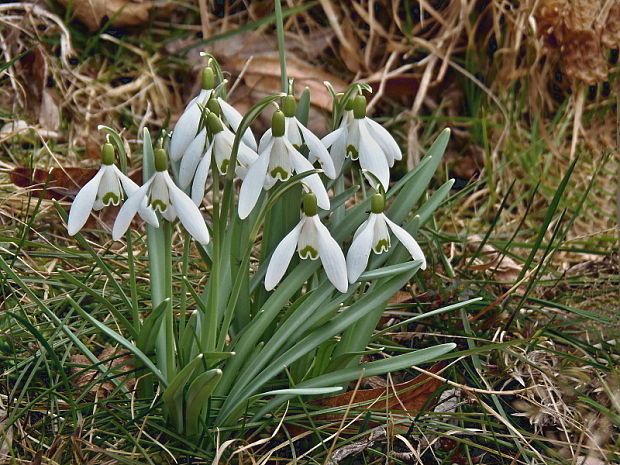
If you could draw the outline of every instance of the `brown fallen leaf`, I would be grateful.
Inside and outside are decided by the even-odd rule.
[[[74,167],[62,168],[53,168],[49,170],[18,167],[9,172],[9,176],[12,183],[19,187],[26,188],[44,198],[49,199],[62,200],[68,198],[73,198],[82,187],[97,173],[97,169],[90,169]]]
[[[482,248],[480,252],[480,256],[486,258],[485,262],[478,261],[469,267],[470,270],[479,271],[488,271],[492,273],[493,279],[511,284],[515,282],[521,272],[522,268],[516,261],[501,252],[491,245],[487,243]],[[479,235],[469,236],[468,244],[476,251],[479,243],[483,240]]]
[[[134,369],[134,365],[132,362],[133,357],[128,352],[119,353],[117,348],[112,346],[106,346],[99,355],[98,360],[103,361],[110,360],[103,364],[110,371],[110,376],[116,376],[119,372],[126,373]],[[84,371],[84,366],[90,366],[92,364],[85,355],[77,354],[70,357],[70,362],[76,365],[70,368],[72,374],[77,376],[71,379],[72,384],[78,388],[89,386],[92,382],[102,376],[102,372],[97,368],[89,369]],[[96,383],[89,388],[89,393],[96,395],[98,397],[108,397],[115,389],[114,384],[108,381]],[[135,378],[127,379],[128,374],[116,379],[124,380],[125,377],[125,384],[130,390],[135,384]]]
[[[150,0],[58,0],[65,6],[71,5],[74,17],[84,23],[87,28],[92,31],[96,31],[108,20],[116,26],[137,26],[146,23],[148,20],[149,12],[154,6]]]
[[[312,104],[331,112],[332,102],[331,96],[322,82],[327,81],[331,82],[337,92],[346,89],[347,83],[333,75],[322,70],[290,54],[287,58],[287,71],[288,77],[294,79],[296,83],[296,93],[298,98],[306,87],[310,88]],[[226,69],[238,74],[246,67],[242,78],[247,86],[253,89],[269,95],[279,92],[281,84],[280,73],[280,64],[277,56],[256,56],[248,62],[246,57],[236,57],[222,62],[222,66]]]
[[[335,396],[314,400],[312,404],[328,407],[345,407],[353,403],[365,402],[364,408],[374,411],[401,413],[406,412],[412,414],[419,411],[429,403],[429,399],[442,385],[441,381],[425,374],[421,374],[413,379],[403,383],[376,388],[350,391]],[[319,420],[339,422],[343,419],[339,414],[318,415]],[[435,373],[439,372],[444,366],[445,362],[439,362],[431,367],[428,371]],[[295,434],[304,433],[303,429],[294,425],[288,425],[289,431]],[[368,427],[372,428],[380,425],[370,422]]]

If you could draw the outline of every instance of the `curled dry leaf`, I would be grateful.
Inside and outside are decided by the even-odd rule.
[[[110,346],[106,346],[97,358],[101,361],[108,361],[103,364],[110,372],[110,376],[115,376],[119,373],[125,373],[133,370],[134,366],[132,362],[133,358],[128,352],[118,353],[117,348]],[[95,368],[84,370],[84,366],[91,366],[92,364],[85,355],[77,354],[70,357],[70,361],[76,365],[71,367],[71,374],[76,375],[72,380],[73,385],[78,388],[86,387],[102,376],[102,372]],[[89,392],[99,397],[108,397],[115,389],[115,385],[108,381],[96,383],[89,388]],[[125,375],[120,377],[121,381],[124,377],[125,385],[130,389],[135,385],[135,378],[129,378]]]
[[[153,8],[153,2],[146,0],[58,0],[65,6],[71,5],[74,17],[84,23],[89,30],[93,31],[97,31],[104,22],[109,21],[116,26],[137,26],[146,23],[148,20],[149,11]]]
[[[522,268],[516,261],[501,252],[491,245],[487,243],[481,249],[480,256],[487,260],[481,263],[479,260],[469,268],[476,271],[487,271],[491,272],[493,279],[503,282],[514,283],[521,272]],[[469,237],[468,243],[471,249],[477,250],[479,243],[483,240],[479,235]]]

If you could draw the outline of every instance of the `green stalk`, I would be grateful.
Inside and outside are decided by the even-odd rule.
[[[286,55],[284,35],[283,15],[282,10],[281,0],[275,0],[276,31],[280,65],[281,71],[281,77],[282,91],[288,94],[288,81],[286,65]]]
[[[185,324],[187,305],[187,298],[186,294],[187,290],[187,285],[185,280],[181,280],[181,292],[179,300],[179,334],[183,331]],[[189,256],[191,244],[191,236],[186,231],[184,238],[183,254],[182,259],[181,276],[186,277],[188,272],[189,262]]]

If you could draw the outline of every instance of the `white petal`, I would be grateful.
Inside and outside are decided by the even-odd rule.
[[[208,229],[200,211],[191,199],[178,187],[174,183],[167,172],[164,172],[164,178],[169,188],[170,198],[172,204],[180,221],[191,236],[199,242],[206,245],[210,239]]]
[[[244,179],[240,189],[239,198],[238,213],[240,218],[244,219],[250,214],[257,202],[264,185],[269,163],[269,151],[265,150],[259,157],[250,167]]]
[[[272,135],[272,131],[269,127],[261,137],[258,146],[258,153],[261,154],[269,145],[273,138]]]
[[[206,127],[200,131],[200,132],[188,146],[181,160],[181,163],[179,169],[179,186],[184,189],[190,185],[198,164],[203,153],[207,134]]]
[[[196,100],[192,105],[188,107],[178,120],[173,131],[170,143],[170,159],[173,161],[179,161],[183,156],[185,151],[196,136],[202,112]]]
[[[142,203],[142,204],[138,210],[138,213],[143,220],[155,227],[159,227],[159,222],[156,214],[149,206],[148,208],[146,197]],[[139,188],[137,184],[127,176],[122,173],[115,165],[112,165],[126,193],[127,197],[129,197],[135,193]]]
[[[385,190],[388,191],[390,176],[388,162],[383,152],[378,144],[369,133],[364,131],[360,135],[359,146],[359,160],[361,167],[374,175],[382,185]],[[370,182],[374,187],[376,180],[369,176],[367,176]]]
[[[69,215],[67,227],[69,235],[73,236],[83,227],[87,220],[95,202],[101,180],[105,171],[105,165],[102,166],[92,179],[78,192],[72,204]]]
[[[344,137],[346,140],[346,134],[347,128],[341,127],[324,136],[321,140],[321,142],[327,149],[334,144],[336,140]]]
[[[173,205],[169,204],[166,209],[162,212],[161,213],[162,217],[171,223],[175,221],[177,217],[177,213]]]
[[[267,291],[271,290],[279,283],[286,271],[296,248],[300,232],[305,220],[303,218],[295,227],[292,231],[287,234],[277,246],[273,253],[268,266],[264,283]]]
[[[233,129],[236,134],[243,117],[237,110],[221,98],[216,99],[220,105],[221,110],[224,117],[228,123]],[[242,141],[247,145],[255,151],[257,147],[256,141],[252,132],[248,127],[242,136]]]
[[[421,268],[422,270],[426,269],[427,265],[425,257],[422,250],[417,242],[407,231],[390,220],[384,215],[385,220],[388,225],[394,234],[398,239],[405,247],[409,252],[414,260],[422,260],[422,264]]]
[[[135,182],[121,171],[116,165],[112,165],[112,168],[120,181],[124,190],[128,197],[132,195],[139,187]]]
[[[345,131],[342,137],[338,138],[333,144],[330,149],[330,155],[332,159],[334,166],[335,171],[338,175],[342,170],[346,156],[347,146],[347,132]]]
[[[355,282],[366,268],[372,247],[374,226],[376,219],[376,215],[371,213],[369,217],[357,230],[346,257],[348,279],[350,283]]]
[[[201,90],[198,95],[191,100],[190,101],[186,106],[186,111],[193,103],[197,102],[200,103],[204,105],[209,99],[213,90],[214,89],[201,89]]]
[[[296,119],[298,127],[302,134],[305,142],[309,149],[309,155],[314,159],[318,159],[327,177],[335,179],[337,175],[334,166],[331,156],[319,138],[297,120]]]
[[[149,189],[157,174],[154,174],[147,182],[132,194],[122,206],[118,214],[114,224],[112,234],[113,240],[119,240],[126,231],[137,211],[143,203]]]
[[[402,153],[397,143],[391,134],[381,125],[370,118],[366,118],[367,127],[385,153],[390,167],[394,165],[394,160],[402,160]]]
[[[330,203],[328,194],[319,176],[315,173],[308,176],[302,179],[302,183],[306,185],[308,189],[316,195],[317,199],[317,203],[320,208],[326,210],[330,210]],[[294,169],[297,174],[315,169],[306,158],[291,146],[289,150],[291,161]]]
[[[285,137],[295,146],[300,148],[303,143],[303,141],[300,130],[298,126],[300,124],[296,118],[297,117],[285,117]]]
[[[212,155],[213,142],[211,143],[202,158],[197,168],[192,185],[191,193],[193,202],[197,207],[201,204],[204,197],[210,166]]]
[[[313,222],[317,231],[319,255],[324,269],[330,282],[342,293],[346,292],[348,288],[347,271],[347,267],[344,255],[338,244],[333,238],[328,230],[320,221],[317,214],[310,218]]]

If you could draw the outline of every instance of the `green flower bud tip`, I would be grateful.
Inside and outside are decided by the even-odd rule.
[[[110,165],[114,164],[115,158],[115,153],[113,145],[109,143],[105,143],[102,147],[102,153],[101,157],[102,161],[102,164],[106,165]]]
[[[359,95],[355,97],[353,103],[353,107],[354,117],[357,119],[362,119],[366,117],[366,99],[363,95]]]
[[[221,113],[221,109],[219,104],[217,100],[211,97],[207,103],[207,108],[212,112],[219,116]]]
[[[154,155],[155,169],[159,172],[166,171],[168,167],[168,157],[165,149],[159,148],[154,150]]]
[[[282,106],[282,110],[286,118],[287,117],[293,117],[295,116],[297,104],[294,96],[292,95],[287,95],[287,96],[283,98]]]
[[[317,200],[315,193],[305,193],[303,197],[303,211],[305,215],[309,217],[312,216],[317,215],[318,211]]]
[[[283,137],[285,132],[285,116],[283,112],[279,110],[274,112],[272,119],[272,137]]]
[[[217,115],[213,112],[212,112],[208,114],[207,119],[207,125],[208,129],[211,134],[216,134],[222,131],[223,127],[221,122],[219,116]]]
[[[201,82],[203,90],[204,89],[213,89],[215,86],[215,74],[213,70],[210,66],[208,66],[202,69],[202,78]]]
[[[383,213],[385,206],[385,199],[383,195],[381,194],[377,193],[371,196],[371,211],[372,213],[377,214]]]

